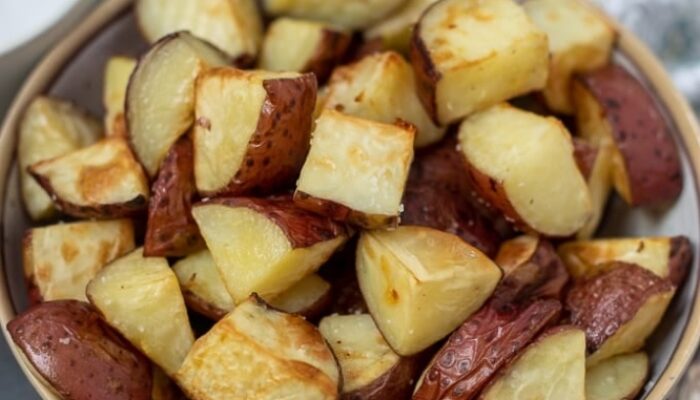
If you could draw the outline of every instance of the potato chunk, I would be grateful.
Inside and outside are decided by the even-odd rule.
[[[648,356],[644,353],[635,353],[616,356],[608,359],[591,368],[586,371],[586,400],[617,400],[634,399],[644,386],[649,370],[649,361]]]
[[[530,20],[520,6],[512,0],[441,0],[431,7],[424,13],[413,32],[411,58],[417,77],[419,95],[426,109],[435,121],[443,125],[447,125],[473,113],[530,91],[543,88],[547,81],[549,57],[547,37]]]
[[[61,156],[96,142],[102,134],[102,129],[98,120],[69,103],[59,100],[46,97],[37,97],[31,103],[25,112],[19,127],[18,162],[20,170],[21,190],[25,209],[33,220],[39,220],[48,218],[54,215],[55,209],[50,197],[28,172],[28,167],[39,162]]]
[[[569,236],[581,228],[592,215],[592,206],[590,193],[574,158],[574,151],[570,135],[562,123],[552,117],[546,118],[503,104],[475,114],[460,125],[459,139],[469,170],[469,176],[475,188],[484,199],[502,212],[522,229],[552,236]]]
[[[306,276],[284,292],[272,299],[269,304],[277,309],[288,313],[300,315],[309,320],[313,320],[320,316],[331,304],[332,298],[331,285],[321,277],[314,273]]]
[[[348,29],[361,29],[369,26],[383,18],[407,0],[262,0],[264,10],[269,14],[275,16],[285,15],[295,17],[322,21]]]
[[[364,38],[369,41],[379,39],[384,47],[390,49],[397,51],[403,54],[409,54],[411,38],[413,28],[427,8],[439,0],[407,0],[400,9],[393,13],[388,17],[364,31]]]
[[[494,263],[479,251],[463,241],[459,237],[429,228],[402,226],[393,231],[374,231],[364,232],[359,240],[357,254],[357,272],[359,284],[370,311],[383,335],[394,350],[401,355],[413,355],[425,349],[447,335],[484,304],[493,291],[501,276],[501,271]]]
[[[121,56],[113,56],[108,61],[105,67],[103,90],[103,105],[106,111],[104,119],[104,124],[105,134],[109,136],[128,137],[124,108],[128,83],[131,75],[137,64],[137,60],[129,57]]]
[[[25,277],[30,285],[30,297],[36,301],[46,301],[68,299],[82,300],[86,301],[85,290],[88,283],[104,265],[134,249],[134,230],[132,220],[124,220],[80,222],[53,225],[29,230],[25,235],[23,243],[23,260]]]
[[[242,303],[196,342],[176,376],[177,381],[189,397],[198,400],[244,400],[248,399],[265,400],[336,400],[338,395],[340,375],[335,358],[318,330],[300,317],[282,313],[269,308],[257,298],[253,297]]]
[[[398,221],[401,200],[413,155],[415,129],[411,126],[383,124],[345,115],[332,110],[325,110],[316,122],[316,128],[312,134],[311,149],[301,172],[294,197],[295,203],[302,207],[338,220],[351,222],[366,228],[376,228],[384,226],[395,226]]]
[[[185,302],[189,308],[213,320],[218,320],[222,318],[229,312],[234,309],[235,304],[227,290],[222,277],[209,251],[203,250],[174,263],[173,270],[177,277],[180,284]]]

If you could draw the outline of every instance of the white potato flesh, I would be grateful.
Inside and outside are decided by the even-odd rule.
[[[274,298],[269,302],[271,306],[288,313],[299,314],[303,314],[314,307],[321,300],[328,295],[331,289],[331,285],[317,274],[309,274],[284,292]]]
[[[271,23],[264,40],[259,63],[260,68],[271,71],[304,71],[308,66],[309,61],[314,57],[322,44],[324,30],[329,29],[325,24],[313,21],[300,20],[288,18],[279,18]]]
[[[262,0],[264,10],[269,14],[275,16],[288,16],[318,20],[349,29],[361,29],[369,26],[381,20],[391,12],[403,4],[407,0]]]
[[[586,371],[586,400],[622,400],[635,398],[645,383],[647,375],[649,371],[649,360],[647,354],[639,353],[627,354],[616,356],[602,362]]]
[[[407,0],[403,6],[398,10],[385,19],[379,22],[368,29],[364,33],[365,38],[370,39],[380,38],[386,47],[403,53],[407,53],[409,49],[412,30],[414,26],[428,7],[437,2],[439,0]]]
[[[137,60],[131,57],[119,56],[113,56],[108,61],[106,65],[104,74],[103,99],[103,104],[106,111],[104,121],[106,136],[124,135],[126,133],[124,109],[128,84],[131,75],[137,64]]]
[[[224,284],[220,273],[209,250],[203,250],[179,261],[173,266],[173,270],[177,277],[182,289],[190,292],[205,302],[219,310],[227,312],[234,309],[234,303]]]

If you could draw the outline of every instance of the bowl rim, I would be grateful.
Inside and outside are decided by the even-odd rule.
[[[23,112],[33,98],[44,91],[71,56],[76,52],[96,33],[117,16],[128,8],[136,0],[107,0],[98,6],[47,54],[38,63],[15,96],[0,128],[0,171],[9,171],[15,158],[17,135],[15,134]],[[601,12],[618,33],[617,48],[622,51],[641,74],[666,110],[671,120],[675,124],[692,170],[696,188],[700,188],[700,128],[694,112],[687,101],[676,88],[661,63],[645,44],[627,29],[605,14]],[[691,310],[681,336],[665,368],[647,396],[646,400],[663,400],[668,396],[687,368],[700,342],[700,287],[697,287],[691,306]],[[10,337],[6,324],[16,315],[8,287],[7,277],[4,271],[4,259],[0,257],[0,322],[3,334],[17,362],[37,393],[45,400],[57,400],[56,394],[27,361]],[[5,199],[8,174],[0,174],[0,199]],[[3,215],[4,210],[0,207],[0,223],[4,223]],[[4,233],[0,232],[0,240],[4,240]],[[699,264],[696,258],[695,267]]]

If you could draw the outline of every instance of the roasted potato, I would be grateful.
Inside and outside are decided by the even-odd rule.
[[[402,196],[413,156],[413,147],[415,128],[404,124],[390,125],[348,116],[327,108],[319,117],[311,141],[311,149],[302,169],[294,196],[295,203],[301,207],[340,221],[347,221],[365,228],[376,228],[397,225],[399,216]]]
[[[143,400],[151,400],[152,380],[150,362],[101,319],[98,313],[86,303],[73,300],[50,301],[35,306],[12,319],[7,326],[8,332],[27,360],[56,393],[66,399]]]
[[[549,108],[555,112],[570,114],[574,111],[570,96],[571,90],[571,80],[573,75],[593,71],[604,66],[609,63],[616,34],[612,26],[595,10],[590,5],[584,4],[578,0],[526,0],[523,4],[523,8],[535,25],[547,34],[549,40],[550,58],[549,77],[543,94]]]
[[[205,243],[191,214],[191,207],[196,194],[194,179],[194,156],[192,143],[189,137],[185,136],[179,139],[170,150],[162,165],[157,178],[152,187],[152,196],[149,201],[147,227],[144,245],[144,255],[148,257],[172,257],[185,256],[203,248]]]
[[[395,12],[380,22],[365,30],[364,35],[365,39],[369,41],[374,40],[380,40],[384,47],[390,49],[397,51],[403,54],[409,54],[410,48],[412,29],[426,9],[439,0],[406,0],[404,4]]]
[[[589,239],[594,235],[602,219],[608,200],[612,191],[613,168],[614,148],[610,140],[604,140],[600,141],[594,145],[580,139],[574,137],[575,150],[575,154],[578,165],[585,177],[591,196],[593,214],[576,235],[578,239]]]
[[[530,91],[544,88],[547,80],[549,56],[547,36],[532,23],[521,7],[512,0],[441,0],[433,5],[424,13],[413,31],[411,47],[411,60],[416,73],[418,93],[424,106],[435,122],[441,125],[448,125],[476,112]]]
[[[502,212],[521,229],[550,236],[563,237],[572,235],[582,227],[592,215],[592,203],[590,193],[576,162],[572,142],[568,132],[561,122],[551,117],[544,117],[514,108],[506,104],[501,104],[476,114],[465,120],[459,127],[459,141],[467,166],[469,178],[473,186],[483,199]]]
[[[104,129],[106,136],[128,137],[124,106],[125,108],[126,93],[130,77],[136,66],[137,60],[130,57],[120,56],[113,56],[107,62],[104,73],[103,96],[103,105],[106,110],[104,120]]]
[[[616,356],[608,359],[591,368],[587,369],[586,374],[586,400],[631,400],[637,398],[637,394],[640,392],[644,385],[649,371],[649,361],[648,356],[644,353],[634,353]]]
[[[344,400],[369,400],[402,399],[409,398],[413,390],[413,383],[419,368],[418,358],[414,357],[402,357],[395,353],[385,341],[370,315],[366,314],[346,315],[342,316],[337,314],[323,318],[319,325],[319,330],[331,347],[338,361],[342,375],[343,387],[340,398]]]
[[[489,303],[463,323],[450,337],[425,370],[417,385],[413,400],[439,400],[451,398],[471,399],[476,397],[501,367],[511,360],[546,327],[558,319],[562,305],[556,300],[535,300],[528,305],[518,305],[500,308]]]
[[[45,301],[71,299],[86,301],[85,290],[88,283],[98,272],[101,268],[113,260],[126,254],[134,249],[134,228],[131,220],[125,219],[110,221],[88,221],[54,225],[30,229],[26,232],[23,242],[23,261],[25,278],[29,284],[32,301]]]
[[[141,32],[149,42],[154,43],[166,35],[180,31],[187,31],[223,50],[238,63],[242,65],[251,65],[257,55],[262,41],[263,31],[263,23],[255,0],[203,0],[199,1],[183,0],[137,0],[135,4],[135,12]]]
[[[130,79],[127,91],[125,104],[128,134],[133,150],[150,177],[156,176],[161,163],[166,156],[170,148],[180,136],[186,133],[194,121],[195,95],[195,80],[200,73],[209,67],[229,64],[228,58],[216,48],[186,32],[177,32],[164,37],[154,44],[151,48],[139,61]]]
[[[279,295],[271,299],[269,303],[272,307],[285,312],[302,316],[308,320],[313,320],[321,316],[332,303],[331,285],[317,274],[310,274],[303,278],[291,287]]]
[[[28,168],[36,163],[64,155],[95,142],[101,137],[102,129],[99,121],[70,103],[55,99],[40,96],[33,100],[23,115],[19,129],[18,162],[20,170],[21,192],[26,211],[33,220],[40,220],[49,218],[55,215],[55,210],[51,198],[29,173]]]
[[[358,244],[357,255],[357,274],[360,287],[372,315],[386,340],[398,354],[406,356],[419,353],[446,336],[472,314],[480,308],[492,293],[501,277],[501,271],[488,257],[456,236],[429,228],[402,226],[392,231],[363,231]]]
[[[574,326],[560,326],[552,328],[541,335],[536,341],[531,344],[508,366],[499,373],[479,397],[483,400],[502,400],[523,399],[556,400],[564,399],[571,400],[586,400],[585,386],[586,368],[586,338],[584,332]]]
[[[189,308],[213,320],[219,320],[236,307],[234,302],[227,290],[222,277],[209,251],[203,250],[178,261],[173,265],[173,270],[177,277],[182,291],[185,302]]]
[[[265,12],[272,16],[289,16],[322,21],[351,30],[365,28],[380,20],[403,4],[407,0],[261,0]]]
[[[207,333],[198,339],[176,375],[176,380],[190,398],[195,400],[246,399],[269,400],[287,399],[292,400],[337,400],[340,384],[340,372],[335,358],[317,328],[297,316],[282,313],[271,309],[258,298],[253,296],[220,321]]]
[[[349,236],[348,230],[343,225],[296,207],[288,197],[268,199],[240,198],[224,198],[216,199],[193,206],[193,215],[198,225],[229,292],[237,303],[246,300],[253,292],[267,299],[271,299],[290,288],[308,274],[318,269]]]
[[[194,338],[177,278],[170,268],[165,258],[147,258],[143,256],[143,249],[139,248],[102,269],[88,285],[86,293],[89,300],[100,312],[108,323],[117,330],[138,349],[171,376],[178,370],[194,342]]]
[[[309,148],[309,139],[312,128],[312,117],[316,100],[316,80],[312,74],[300,74],[291,72],[275,73],[260,71],[245,71],[232,68],[215,68],[205,72],[197,79],[194,136],[194,170],[197,189],[204,196],[219,194],[238,195],[254,193],[268,194],[292,184],[297,177]]]
[[[626,264],[613,267],[608,271],[576,284],[567,295],[566,307],[570,314],[571,323],[585,330],[588,350],[592,354],[588,357],[587,365],[592,366],[612,356],[638,351],[644,344],[648,336],[653,332],[660,321],[674,294],[674,288],[669,280],[660,278],[648,270],[633,264]]]
[[[675,200],[682,191],[683,184],[679,154],[664,117],[656,102],[640,82],[622,67],[612,65],[581,76],[574,83],[572,96],[576,111],[578,129],[581,135],[592,138],[600,142],[607,141],[614,146],[612,164],[613,184],[616,190],[627,203],[633,206],[654,205]]]

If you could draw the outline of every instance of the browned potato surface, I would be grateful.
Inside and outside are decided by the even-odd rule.
[[[222,277],[209,251],[203,250],[178,261],[173,265],[173,270],[177,277],[182,291],[185,302],[189,308],[213,320],[219,320],[234,308],[234,302],[227,290]]]
[[[262,0],[263,10],[273,16],[289,16],[322,21],[351,30],[365,28],[381,20],[394,10],[403,4],[407,0],[278,0]]]
[[[380,40],[384,47],[397,51],[403,54],[409,54],[410,49],[411,35],[413,28],[425,10],[438,0],[406,0],[402,7],[394,12],[388,17],[364,31],[364,37],[368,40]]]
[[[137,64],[137,60],[129,57],[121,56],[113,56],[107,62],[104,73],[103,96],[103,105],[105,109],[104,126],[106,136],[128,137],[125,115],[125,103],[128,84],[130,77]]]
[[[649,370],[649,361],[648,356],[644,353],[635,353],[616,356],[608,359],[591,368],[586,371],[586,400],[634,400],[645,384]]]

